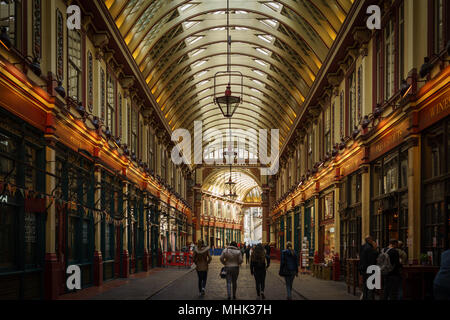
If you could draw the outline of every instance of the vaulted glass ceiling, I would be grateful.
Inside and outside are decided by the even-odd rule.
[[[284,0],[280,1],[230,0],[230,20],[232,43],[232,70],[242,72],[244,76],[244,92],[243,103],[237,110],[232,120],[232,129],[280,129],[280,145],[284,142],[321,67],[354,0]],[[108,9],[151,90],[171,130],[182,128],[193,130],[194,121],[203,121],[203,130],[212,129],[226,130],[229,121],[224,118],[217,106],[213,104],[214,76],[216,72],[226,70],[227,53],[226,32],[227,0],[104,0]],[[225,91],[227,79],[219,78],[217,86],[220,93]],[[250,147],[256,150],[257,136],[251,136]],[[232,79],[232,87],[236,92],[238,83]],[[237,138],[243,133],[236,133]]]
[[[261,188],[257,182],[257,178],[253,176],[250,172],[244,169],[234,169],[231,175],[228,168],[215,170],[208,176],[202,186],[202,190],[217,196],[221,196],[225,193],[229,194],[229,186],[225,184],[231,176],[232,180],[236,184],[232,189],[238,194],[237,201],[248,201],[253,198],[253,202],[259,202],[261,198]]]

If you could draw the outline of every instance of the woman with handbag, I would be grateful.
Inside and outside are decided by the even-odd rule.
[[[198,277],[198,287],[200,295],[205,295],[205,290],[207,278],[208,266],[212,259],[209,253],[209,247],[204,245],[204,243],[202,240],[198,240],[198,244],[194,251],[193,256],[193,260],[196,266],[197,273]]]
[[[251,258],[250,265],[250,269],[251,273],[255,278],[257,294],[258,298],[260,295],[262,299],[265,299],[264,291],[265,287],[265,283],[266,271],[270,264],[270,259],[265,250],[262,244],[258,244],[254,250],[254,252]]]
[[[292,300],[292,286],[294,278],[298,276],[298,260],[297,256],[295,252],[292,248],[292,243],[287,241],[286,246],[286,250],[282,251],[281,255],[280,268],[279,275],[285,278],[287,293],[287,300]]]
[[[242,255],[240,251],[237,247],[237,242],[231,242],[230,246],[224,249],[220,257],[220,261],[225,267],[227,286],[228,300],[232,299],[231,298],[231,287],[233,290],[233,299],[236,299],[237,280],[239,273],[239,267],[242,263],[243,259]]]

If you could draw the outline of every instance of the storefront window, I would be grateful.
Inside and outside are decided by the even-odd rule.
[[[422,244],[423,252],[433,256],[433,265],[439,265],[440,261],[440,256],[443,251],[449,248],[450,242],[449,188],[448,175],[450,167],[448,163],[450,146],[450,140],[449,136],[450,126],[450,121],[446,119],[436,126],[427,131],[423,136],[422,153],[423,200],[424,204],[423,217],[423,231]]]
[[[0,270],[12,270],[17,268],[16,261],[17,239],[16,239],[18,226],[17,215],[15,214],[15,210],[12,206],[1,203],[0,206]]]
[[[407,244],[408,214],[407,172],[408,170],[408,151],[405,149],[397,149],[376,162],[372,166],[372,193],[371,234],[376,240],[381,247],[387,247],[389,240],[394,239],[402,241],[406,248]]]
[[[36,213],[27,213],[26,211],[25,216],[24,232],[25,242],[25,265],[36,265],[38,262],[38,249],[37,247],[38,243],[37,239],[38,235],[37,233],[38,229],[38,221]]]
[[[67,253],[66,251],[67,257],[69,262],[72,261],[76,260],[76,244],[77,246],[76,239],[77,238],[76,231],[76,227],[78,223],[79,219],[75,216],[71,215],[68,218],[68,230]]]
[[[14,185],[16,181],[16,163],[14,160],[16,156],[17,151],[17,147],[15,141],[8,136],[0,133],[0,177],[1,181],[8,181]]]

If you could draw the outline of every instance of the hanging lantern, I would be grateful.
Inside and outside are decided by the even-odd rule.
[[[239,96],[233,96],[231,91],[231,87],[229,83],[228,85],[223,96],[216,97],[214,98],[214,102],[218,105],[223,115],[227,118],[231,118],[234,114],[237,108],[241,102],[241,97]]]

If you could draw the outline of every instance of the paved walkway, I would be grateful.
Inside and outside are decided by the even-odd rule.
[[[226,281],[218,276],[222,266],[218,256],[214,256],[209,269],[205,296],[199,296],[197,285],[197,275],[194,269],[157,268],[145,273],[131,275],[129,279],[117,279],[106,282],[100,287],[92,287],[73,293],[63,295],[59,299],[72,300],[143,300],[147,299],[154,300],[223,300],[227,298]],[[308,275],[300,275],[294,281],[293,300],[357,300],[358,297],[348,294],[345,283],[339,282],[320,280]],[[265,295],[267,300],[285,300],[287,295],[283,278],[278,275],[279,265],[278,261],[273,261],[267,272]],[[254,277],[250,273],[250,267],[244,263],[240,269],[238,280],[237,300],[257,300]]]
[[[347,287],[344,281],[330,281],[318,279],[310,275],[299,273],[299,276],[294,280],[293,289],[308,300],[359,300],[359,295],[355,296],[351,294],[347,293]],[[274,276],[278,276],[279,266],[279,261],[272,261],[272,267],[268,269]]]
[[[222,267],[218,256],[214,256],[209,268],[208,277],[205,296],[199,296],[197,281],[197,275],[195,271],[174,282],[163,290],[151,297],[152,300],[220,300],[227,299],[226,280],[219,277],[220,270]],[[254,277],[250,273],[250,267],[244,263],[240,269],[238,280],[237,291],[236,296],[238,300],[255,300],[259,299],[256,293],[256,289]],[[265,295],[267,300],[285,300],[287,295],[283,279],[268,272],[266,278],[266,284]],[[293,296],[293,300],[303,300],[304,298],[294,291]]]

